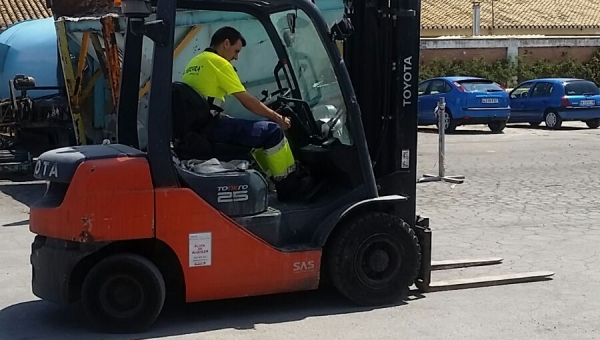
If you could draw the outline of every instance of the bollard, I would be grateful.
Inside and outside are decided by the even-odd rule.
[[[445,108],[446,105],[444,97],[440,97],[436,109],[436,113],[438,116],[439,144],[438,148],[439,156],[438,164],[439,170],[438,170],[440,178],[445,176],[445,168],[444,164],[445,158],[445,125],[446,121]]]
[[[438,120],[438,133],[439,137],[438,154],[438,175],[424,174],[422,178],[417,181],[417,183],[439,181],[449,182],[456,184],[460,184],[464,182],[464,176],[445,176],[445,125],[446,121],[445,108],[446,106],[445,97],[440,97],[435,110]]]

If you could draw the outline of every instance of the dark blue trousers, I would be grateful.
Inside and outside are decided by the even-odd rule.
[[[284,136],[282,129],[278,124],[268,120],[262,121],[249,120],[224,117],[220,117],[210,134],[210,140],[214,142],[224,143],[237,145],[254,148],[261,148],[268,149],[273,147],[280,143]]]

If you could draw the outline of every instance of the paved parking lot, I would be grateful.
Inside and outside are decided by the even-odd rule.
[[[434,259],[455,259],[480,256],[499,256],[504,258],[503,265],[439,272],[435,272],[434,279],[443,279],[526,271],[549,270],[556,273],[552,281],[415,295],[404,305],[375,309],[356,309],[340,298],[324,292],[313,292],[219,302],[192,304],[183,309],[165,313],[150,333],[136,336],[109,336],[89,333],[76,312],[67,312],[37,299],[30,292],[29,248],[32,237],[27,228],[27,204],[43,193],[43,183],[0,181],[0,339],[155,339],[159,338],[188,339],[503,339],[600,339],[600,178],[600,129],[591,130],[579,123],[567,123],[565,130],[553,131],[525,126],[507,128],[503,134],[492,134],[484,127],[460,127],[456,134],[447,136],[447,175],[466,175],[465,184],[427,183],[418,185],[418,211],[429,216],[434,230]],[[437,172],[437,131],[424,129],[420,134],[419,174]]]

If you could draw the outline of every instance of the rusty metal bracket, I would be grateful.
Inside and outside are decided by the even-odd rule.
[[[85,128],[83,119],[80,111],[77,87],[77,81],[75,77],[71,55],[68,45],[68,38],[66,32],[65,22],[62,20],[57,20],[55,23],[59,48],[60,59],[64,77],[65,84],[67,89],[67,94],[70,106],[72,120],[77,144],[80,145],[85,145],[87,142],[85,134]]]
[[[107,63],[103,48],[100,42],[99,38],[97,34],[92,34],[91,37],[91,42],[99,62],[100,68],[106,79],[109,79],[109,76]]]
[[[106,58],[109,78],[111,86],[111,92],[114,106],[118,104],[119,87],[121,72],[118,50],[115,33],[115,20],[111,17],[103,17],[100,21],[102,25],[102,33],[104,41],[104,49],[106,53]]]
[[[81,90],[83,86],[83,73],[88,53],[87,54],[89,44],[90,34],[88,31],[83,34],[81,46],[79,55],[78,62],[77,74],[75,80],[74,96],[77,101],[77,105],[79,106],[81,98]]]

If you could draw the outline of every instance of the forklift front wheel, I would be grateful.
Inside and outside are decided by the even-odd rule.
[[[406,297],[409,288],[414,282],[420,266],[420,248],[418,240],[414,232],[408,224],[394,216],[382,213],[367,213],[339,226],[340,230],[336,232],[330,244],[328,263],[332,282],[339,291],[350,300],[358,304],[367,306],[391,304],[399,302]]]
[[[144,257],[133,254],[116,254],[101,261],[90,270],[83,283],[81,301],[87,317],[93,326],[105,330],[122,333],[145,331],[153,324],[160,313],[164,304],[166,293],[165,283],[161,273],[153,263]]]

